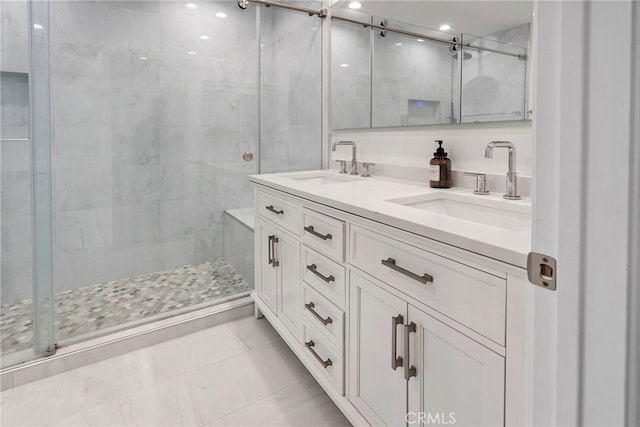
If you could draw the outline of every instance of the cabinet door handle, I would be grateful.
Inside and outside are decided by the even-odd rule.
[[[326,241],[332,239],[332,235],[328,233],[324,235],[316,231],[315,232],[314,226],[306,226],[305,225],[304,230],[321,239]]]
[[[283,215],[284,213],[284,211],[283,210],[279,210],[275,209],[273,205],[268,205],[270,206],[265,206],[266,209],[278,215]]]
[[[333,275],[325,276],[319,272],[317,271],[317,267],[315,264],[311,264],[306,266],[307,270],[311,271],[314,274],[325,282],[328,283],[335,281],[335,277]]]
[[[387,267],[391,268],[391,269],[411,278],[424,284],[429,282],[433,282],[433,276],[425,273],[421,276],[412,272],[401,267],[396,265],[395,259],[387,258],[386,260],[382,260],[381,263]]]
[[[391,366],[394,371],[399,367],[403,367],[403,359],[401,356],[397,356],[397,326],[402,324],[404,320],[402,315],[398,315],[392,318],[392,333],[391,356]]]
[[[326,326],[327,325],[332,323],[332,321],[331,317],[327,316],[327,318],[324,318],[318,313],[314,310],[315,304],[312,302],[308,302],[310,303],[304,304],[304,305],[307,310],[311,312],[314,316],[315,317]]]
[[[279,239],[274,235],[270,235],[269,237],[268,235],[268,263],[274,268],[279,266],[279,262],[275,258],[275,243],[279,243]]]
[[[323,366],[326,370],[329,366],[332,366],[332,361],[328,357],[326,361],[321,358],[316,352],[313,348],[315,344],[313,340],[309,340],[311,341],[305,342],[305,346],[313,355]]]
[[[407,381],[412,377],[416,377],[417,371],[415,366],[411,365],[410,358],[410,333],[416,332],[416,323],[412,322],[404,326],[405,335],[404,340],[404,354],[406,358],[406,362],[404,366],[404,376]]]

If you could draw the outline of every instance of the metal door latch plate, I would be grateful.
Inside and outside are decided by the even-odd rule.
[[[556,290],[556,278],[557,274],[556,267],[557,262],[555,258],[542,254],[533,252],[529,252],[527,260],[527,272],[529,281],[535,285],[554,291]]]

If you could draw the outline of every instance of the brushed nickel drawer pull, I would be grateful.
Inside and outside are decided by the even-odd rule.
[[[304,304],[304,305],[307,310],[311,312],[314,316],[315,317],[326,326],[327,325],[332,323],[332,319],[328,315],[326,319],[324,318],[318,313],[314,310],[315,304],[312,302],[308,302],[310,303]]]
[[[268,263],[274,268],[278,267],[280,262],[275,259],[275,243],[279,243],[279,237],[278,239],[275,235],[271,235],[269,236],[268,237]]]
[[[328,283],[335,281],[335,277],[333,275],[325,276],[319,272],[317,271],[317,267],[315,264],[311,264],[306,266],[307,270],[311,271],[314,274],[325,282]]]
[[[415,280],[425,284],[429,282],[433,282],[433,276],[425,273],[421,276],[418,275],[397,265],[395,259],[390,258],[381,261],[382,264],[394,270]]]
[[[399,315],[392,317],[392,343],[391,350],[392,348],[391,359],[391,366],[394,371],[399,367],[403,367],[403,359],[401,356],[397,356],[397,326],[402,324],[404,320],[402,315],[400,313]]]
[[[326,241],[326,240],[330,240],[332,239],[332,235],[328,233],[324,235],[315,231],[314,226],[305,226],[304,229],[306,231],[317,237],[322,239]]]
[[[323,366],[325,369],[332,365],[332,362],[328,357],[326,361],[321,358],[316,352],[313,348],[315,344],[313,340],[304,343],[307,348],[313,355]]]
[[[282,210],[276,210],[273,205],[268,205],[270,206],[265,206],[266,209],[274,213],[279,215],[283,215],[284,213],[284,211]]]
[[[405,336],[404,343],[404,352],[406,359],[406,363],[404,366],[404,376],[407,381],[412,377],[417,377],[417,371],[415,366],[411,365],[410,356],[410,333],[416,332],[416,325],[413,321],[407,325],[404,325]]]

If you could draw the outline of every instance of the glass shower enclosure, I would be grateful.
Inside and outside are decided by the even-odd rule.
[[[321,158],[321,20],[301,13],[251,4],[243,11],[236,2],[134,1],[2,1],[2,131],[1,135],[2,249],[0,333],[2,368],[52,353],[59,346],[243,296],[252,289],[252,268],[231,264],[224,251],[242,237],[252,246],[252,237],[235,231],[227,213],[253,206],[253,192],[246,177],[256,173],[320,168]],[[320,3],[307,2],[306,6],[318,8]]]

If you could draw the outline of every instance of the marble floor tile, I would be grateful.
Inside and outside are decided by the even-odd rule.
[[[244,318],[192,334],[23,385],[0,393],[0,426],[204,426],[250,426],[267,425],[290,426],[335,426],[348,425],[347,421],[287,346],[264,319]],[[247,339],[252,346],[247,346],[239,337]]]
[[[334,404],[317,383],[307,385],[296,383],[244,407],[238,410],[205,425],[206,427],[221,426],[315,426],[330,426],[335,427],[351,425],[342,414],[338,411]]]
[[[223,324],[197,332],[188,335],[177,339],[177,346],[182,358],[182,363],[186,373],[237,354],[245,352],[250,349],[230,330],[227,324]]]
[[[232,332],[241,339],[244,344],[251,349],[254,349],[266,343],[281,341],[280,337],[277,333],[271,326],[265,318],[257,319],[252,316],[250,317],[246,317],[227,323]]]
[[[51,424],[58,426],[174,426],[197,426],[184,377],[180,376],[176,379],[160,383],[153,387],[149,387],[130,394],[122,394],[115,399],[106,403],[91,407]]]

